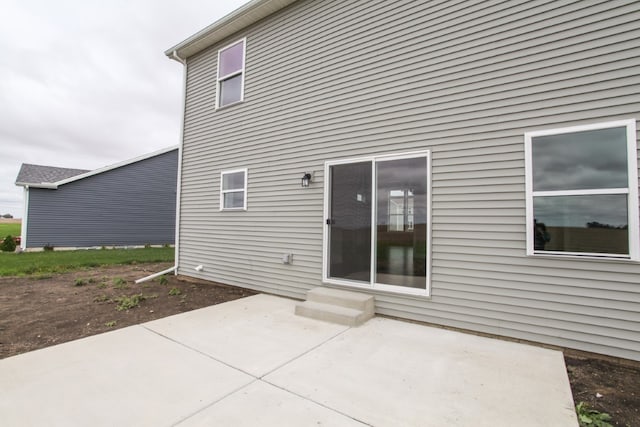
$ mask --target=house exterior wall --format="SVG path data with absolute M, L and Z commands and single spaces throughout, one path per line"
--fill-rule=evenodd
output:
M 173 244 L 175 237 L 175 220 L 178 149 L 169 152 L 59 186 L 56 190 L 36 188 L 29 188 L 27 231 L 27 248 L 41 248 L 48 244 L 58 247 L 120 246 L 154 244 Z
M 640 117 L 640 4 L 636 2 L 480 1 L 299 1 L 188 60 L 182 168 L 179 273 L 303 299 L 305 291 L 322 283 L 324 161 L 430 149 L 432 160 L 432 266 L 430 298 L 384 293 L 376 294 L 377 313 L 640 360 L 640 264 L 628 261 L 526 257 L 524 132 Z M 247 41 L 244 103 L 215 111 L 217 49 L 245 36 Z M 248 167 L 247 212 L 219 212 L 220 171 Z M 313 170 L 314 177 L 310 188 L 300 188 L 300 177 Z M 285 265 L 280 261 L 283 253 L 294 253 L 293 264 Z

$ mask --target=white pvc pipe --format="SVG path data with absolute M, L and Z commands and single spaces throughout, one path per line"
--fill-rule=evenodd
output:
M 136 279 L 135 284 L 138 284 L 147 281 L 174 271 L 175 269 L 176 271 L 176 266 L 174 266 L 170 268 L 162 271 L 137 280 Z

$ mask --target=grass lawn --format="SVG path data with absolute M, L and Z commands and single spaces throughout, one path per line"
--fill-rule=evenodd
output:
M 141 249 L 103 249 L 68 251 L 56 251 L 13 253 L 0 252 L 0 276 L 35 275 L 42 275 L 65 272 L 79 269 L 107 265 L 129 264 L 153 262 L 172 262 L 174 258 L 174 248 L 143 248 Z
M 0 222 L 0 240 L 4 239 L 7 235 L 10 235 L 14 237 L 22 235 L 21 234 L 21 224 L 19 223 L 4 223 Z

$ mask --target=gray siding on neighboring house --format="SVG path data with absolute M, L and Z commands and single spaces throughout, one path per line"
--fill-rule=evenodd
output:
M 179 265 L 179 273 L 303 299 L 306 290 L 321 284 L 323 240 L 323 164 L 327 160 L 428 149 L 432 151 L 432 298 L 423 298 L 385 293 L 375 296 L 379 313 L 640 360 L 640 264 L 629 262 L 526 257 L 525 250 L 525 185 L 524 132 L 640 117 L 640 2 L 531 1 L 490 2 L 482 1 L 316 1 L 302 0 L 188 59 L 183 157 Z M 217 49 L 246 35 L 245 103 L 215 112 Z M 244 212 L 219 212 L 220 171 L 248 167 L 248 210 Z M 300 188 L 300 178 L 305 171 L 315 171 L 314 181 L 308 189 Z M 282 265 L 281 255 L 294 252 L 293 265 Z M 204 271 L 193 271 L 201 263 Z
M 75 247 L 143 245 L 148 244 L 173 244 L 175 239 L 175 217 L 178 149 L 59 186 L 57 190 L 36 188 L 29 188 L 29 204 L 27 226 L 27 248 L 40 248 L 48 244 L 58 247 Z

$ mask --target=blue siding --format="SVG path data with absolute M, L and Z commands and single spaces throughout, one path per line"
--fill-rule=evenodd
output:
M 27 227 L 27 248 L 37 248 L 49 244 L 55 247 L 82 247 L 119 245 L 173 244 L 175 239 L 175 216 L 178 149 L 60 186 L 56 190 L 33 188 L 29 189 L 29 207 Z

